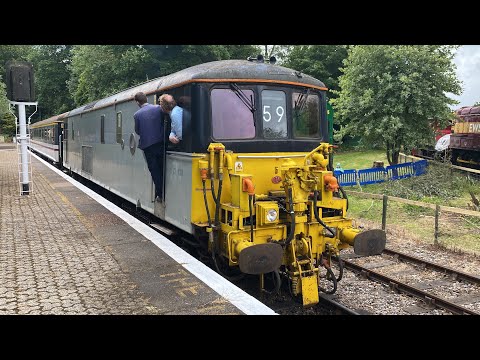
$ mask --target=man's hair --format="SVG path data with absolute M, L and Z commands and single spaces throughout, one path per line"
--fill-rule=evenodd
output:
M 141 105 L 147 103 L 147 96 L 142 92 L 137 92 L 134 97 L 135 101 L 136 101 Z
M 172 95 L 168 94 L 162 94 L 159 98 L 159 103 L 163 110 L 164 109 L 166 111 L 171 111 L 176 105 L 176 103 Z

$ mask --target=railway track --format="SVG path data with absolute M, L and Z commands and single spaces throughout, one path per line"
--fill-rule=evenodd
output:
M 454 314 L 461 314 L 480 315 L 480 305 L 472 306 L 480 303 L 480 277 L 438 264 L 391 249 L 385 249 L 382 255 L 369 258 L 370 259 L 354 256 L 342 258 L 345 268 L 351 270 L 367 279 L 381 283 L 397 293 L 402 293 L 417 298 L 422 301 L 423 305 L 418 307 L 417 312 L 421 313 L 433 308 L 443 309 Z M 415 313 L 415 309 L 411 309 L 411 313 Z

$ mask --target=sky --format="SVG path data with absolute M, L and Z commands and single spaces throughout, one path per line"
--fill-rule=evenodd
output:
M 452 108 L 457 109 L 463 106 L 471 106 L 475 103 L 480 101 L 480 45 L 462 45 L 457 51 L 454 61 L 457 67 L 457 73 L 458 77 L 462 82 L 463 92 L 460 96 L 452 95 L 449 96 L 461 102 L 459 104 L 452 107 Z

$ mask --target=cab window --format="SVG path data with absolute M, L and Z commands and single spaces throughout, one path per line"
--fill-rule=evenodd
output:
M 254 115 L 251 109 L 242 99 L 237 92 L 230 89 L 213 89 L 211 93 L 212 120 L 213 136 L 216 139 L 250 139 L 255 137 Z M 243 89 L 241 91 L 247 99 L 253 99 L 254 94 L 253 90 Z
M 320 100 L 317 94 L 310 94 L 308 92 L 294 92 L 292 100 L 293 116 L 293 134 L 294 138 L 320 138 Z

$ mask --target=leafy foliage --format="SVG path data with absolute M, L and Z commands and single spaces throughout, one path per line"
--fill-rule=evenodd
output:
M 27 61 L 30 47 L 25 45 L 0 45 L 0 133 L 10 136 L 15 135 L 15 119 L 9 111 L 8 101 L 6 91 L 6 85 L 2 80 L 6 70 L 5 66 L 7 61 L 14 60 L 18 60 Z
M 258 47 L 247 45 L 150 45 L 79 45 L 72 48 L 72 61 L 68 67 L 71 72 L 71 77 L 68 83 L 69 90 L 77 106 L 102 98 L 114 93 L 157 77 L 166 75 L 200 63 L 218 60 L 237 58 L 245 58 L 253 53 L 258 53 Z
M 26 45 L 0 45 L 0 73 L 1 75 L 5 74 L 5 66 L 7 61 L 13 60 L 24 61 L 28 61 L 28 56 L 31 47 Z
M 0 45 L 0 119 L 3 114 L 8 113 L 8 101 L 6 91 L 6 87 L 4 81 L 4 75 L 6 70 L 5 66 L 7 61 L 14 60 L 27 60 L 27 55 L 29 50 L 29 46 L 19 45 Z
M 275 57 L 279 65 L 286 66 L 285 62 L 288 58 L 289 55 L 291 51 L 295 46 L 291 45 L 261 45 L 260 44 L 259 49 L 264 51 L 262 51 L 258 52 L 264 55 L 265 59 L 270 59 L 271 55 Z
M 9 112 L 9 108 L 8 101 L 6 95 L 5 84 L 1 81 L 2 77 L 0 75 L 0 134 L 11 136 L 15 134 L 15 119 L 13 115 Z
M 6 95 L 6 87 L 4 83 L 2 82 L 2 78 L 0 75 L 0 117 L 5 113 L 9 112 L 8 111 L 8 103 Z
M 0 75 L 0 134 L 11 136 L 15 134 L 16 127 L 15 120 L 14 116 L 9 112 L 9 106 L 6 94 L 6 85 L 2 82 L 2 78 Z
M 67 82 L 71 76 L 68 67 L 71 61 L 70 45 L 40 45 L 38 46 L 33 46 L 29 54 L 28 59 L 34 64 L 35 89 L 39 109 L 32 119 L 33 123 L 35 118 L 39 120 L 71 110 L 74 106 L 72 97 L 68 91 Z
M 342 61 L 347 58 L 347 46 L 343 45 L 296 45 L 291 48 L 287 55 L 283 65 L 298 70 L 314 77 L 324 82 L 327 87 L 332 90 L 339 90 L 339 86 L 338 79 L 341 74 Z M 330 97 L 336 97 L 336 93 L 332 92 Z
M 452 60 L 456 46 L 421 45 L 375 45 L 363 46 L 359 45 L 348 48 L 348 56 L 344 63 L 339 83 L 341 89 L 338 93 L 339 98 L 331 100 L 342 125 L 340 136 L 356 134 L 366 143 L 383 145 L 387 150 L 387 156 L 390 164 L 398 164 L 398 155 L 402 146 L 405 151 L 424 143 L 433 136 L 432 119 L 437 119 L 442 128 L 452 116 L 449 105 L 457 104 L 458 102 L 448 97 L 446 93 L 459 94 L 461 90 L 455 71 L 455 65 Z
M 71 76 L 68 82 L 68 87 L 76 105 L 79 106 L 100 99 L 120 90 L 128 87 L 140 81 L 141 78 L 145 79 L 143 67 L 139 65 L 144 61 L 147 54 L 144 48 L 124 45 L 105 45 L 101 46 L 95 45 L 78 45 L 72 47 L 72 57 L 71 64 L 67 66 L 71 72 Z
M 13 114 L 9 112 L 7 112 L 2 115 L 0 115 L 0 134 L 2 134 L 6 135 L 10 137 L 14 136 L 16 132 L 16 120 Z
M 5 72 L 5 63 L 9 60 L 22 60 L 32 62 L 34 66 L 36 99 L 38 103 L 38 111 L 31 120 L 33 122 L 68 111 L 74 108 L 110 95 L 114 93 L 157 77 L 166 75 L 190 66 L 205 62 L 228 59 L 245 59 L 249 56 L 260 54 L 260 47 L 253 45 L 116 45 L 20 45 L 0 45 L 0 75 Z M 8 102 L 6 98 L 5 85 L 0 77 L 0 120 L 3 114 L 8 113 Z M 3 120 L 4 128 L 11 128 L 10 114 Z M 27 116 L 35 110 L 27 107 Z

